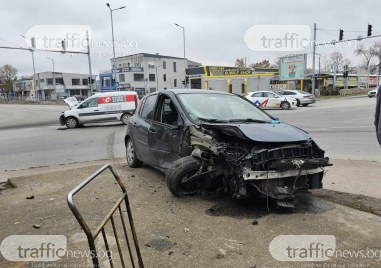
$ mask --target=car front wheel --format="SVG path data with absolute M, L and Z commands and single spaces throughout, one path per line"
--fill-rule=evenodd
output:
M 291 107 L 290 103 L 286 101 L 285 101 L 283 102 L 282 102 L 280 107 L 282 108 L 280 109 L 287 110 L 291 108 Z
M 131 115 L 127 113 L 126 113 L 122 115 L 121 120 L 125 125 L 128 124 L 129 118 L 130 120 Z
M 66 125 L 67 127 L 72 129 L 73 128 L 77 128 L 79 124 L 77 119 L 73 117 L 68 117 L 66 120 Z
M 201 164 L 199 160 L 192 156 L 188 156 L 179 159 L 172 164 L 167 173 L 166 178 L 167 185 L 169 189 L 172 194 L 178 197 L 194 194 L 200 189 L 200 176 L 197 175 L 197 173 L 200 169 Z
M 134 168 L 139 167 L 142 165 L 142 161 L 138 159 L 136 155 L 136 151 L 133 140 L 130 138 L 129 138 L 126 144 L 126 157 L 128 166 Z

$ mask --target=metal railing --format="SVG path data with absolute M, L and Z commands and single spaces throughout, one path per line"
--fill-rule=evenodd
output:
M 113 233 L 116 243 L 122 267 L 126 267 L 123 256 L 123 254 L 117 231 L 115 219 L 117 214 L 119 214 L 131 262 L 133 268 L 135 265 L 134 255 L 132 251 L 129 237 L 128 237 L 125 218 L 122 211 L 122 204 L 124 203 L 126 207 L 128 220 L 137 257 L 138 267 L 142 268 L 144 267 L 138 243 L 137 235 L 135 230 L 127 192 L 125 186 L 118 175 L 113 169 L 111 165 L 107 164 L 93 174 L 72 190 L 68 195 L 67 199 L 68 205 L 74 215 L 81 226 L 86 235 L 91 253 L 92 260 L 94 268 L 100 267 L 97 251 L 95 247 L 95 239 L 101 234 L 106 248 L 107 256 L 111 268 L 114 268 L 114 262 L 113 257 L 111 254 L 109 242 L 108 242 L 105 229 L 106 224 L 111 223 Z M 76 206 L 73 201 L 73 197 L 82 189 L 107 169 L 109 169 L 117 182 L 122 191 L 122 194 L 116 202 L 98 227 L 93 232 L 89 227 Z M 117 211 L 120 213 L 115 213 Z

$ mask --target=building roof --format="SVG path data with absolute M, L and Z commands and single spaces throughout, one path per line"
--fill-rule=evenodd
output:
M 178 59 L 182 60 L 184 58 L 182 57 L 175 57 L 171 56 L 161 55 L 157 53 L 156 54 L 144 53 L 136 53 L 138 54 L 133 54 L 120 57 L 116 57 L 115 59 L 119 59 L 131 57 L 138 56 L 142 55 L 143 57 L 158 58 L 176 59 Z M 190 60 L 186 58 L 191 65 L 195 65 L 197 64 L 201 65 L 201 63 L 195 62 Z M 112 58 L 111 60 L 113 60 Z

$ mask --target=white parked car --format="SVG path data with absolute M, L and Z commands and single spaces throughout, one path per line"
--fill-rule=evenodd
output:
M 297 101 L 297 106 L 302 106 L 300 105 L 307 106 L 316 102 L 316 100 L 315 96 L 307 92 L 302 91 L 298 90 L 283 90 L 277 93 L 282 96 L 289 96 L 295 98 Z
M 281 96 L 271 91 L 254 91 L 256 92 L 251 92 L 245 97 L 248 99 L 256 105 L 261 108 L 279 108 L 287 110 L 293 107 L 296 107 L 297 103 L 296 99 L 291 97 Z
M 378 88 L 380 87 L 377 87 L 373 89 L 368 92 L 368 97 L 371 98 L 376 96 L 378 92 Z
M 84 124 L 98 122 L 116 121 L 121 121 L 125 124 L 127 124 L 129 119 L 134 112 L 138 104 L 138 94 L 134 91 L 122 91 L 118 92 L 97 93 L 86 99 L 83 102 L 79 103 L 75 97 L 69 97 L 63 100 L 68 104 L 70 109 L 61 114 L 59 120 L 61 125 L 65 125 L 69 128 L 75 128 Z

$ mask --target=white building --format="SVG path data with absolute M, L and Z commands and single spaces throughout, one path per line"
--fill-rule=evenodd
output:
M 57 98 L 62 98 L 70 96 L 76 96 L 83 99 L 90 95 L 89 74 L 68 73 L 56 72 L 40 72 L 42 73 L 37 73 L 34 79 L 36 82 L 37 98 L 40 100 L 57 100 Z M 93 76 L 93 91 L 95 88 L 95 82 L 96 76 Z M 55 81 L 55 86 L 54 83 L 54 79 Z
M 158 54 L 139 53 L 132 55 L 120 57 L 111 60 L 112 66 L 115 74 L 114 78 L 117 83 L 114 88 L 110 82 L 112 74 L 110 70 L 100 75 L 101 83 L 100 87 L 101 91 L 110 90 L 124 90 L 129 89 L 142 90 L 146 93 L 156 91 L 157 89 L 176 88 L 183 88 L 183 82 L 185 78 L 185 69 L 188 68 L 201 66 L 202 64 L 178 57 L 166 56 Z
M 35 96 L 34 85 L 34 81 L 32 76 L 22 76 L 21 78 L 14 82 L 13 83 L 13 90 L 18 96 L 22 96 L 22 98 L 25 98 L 31 96 Z

